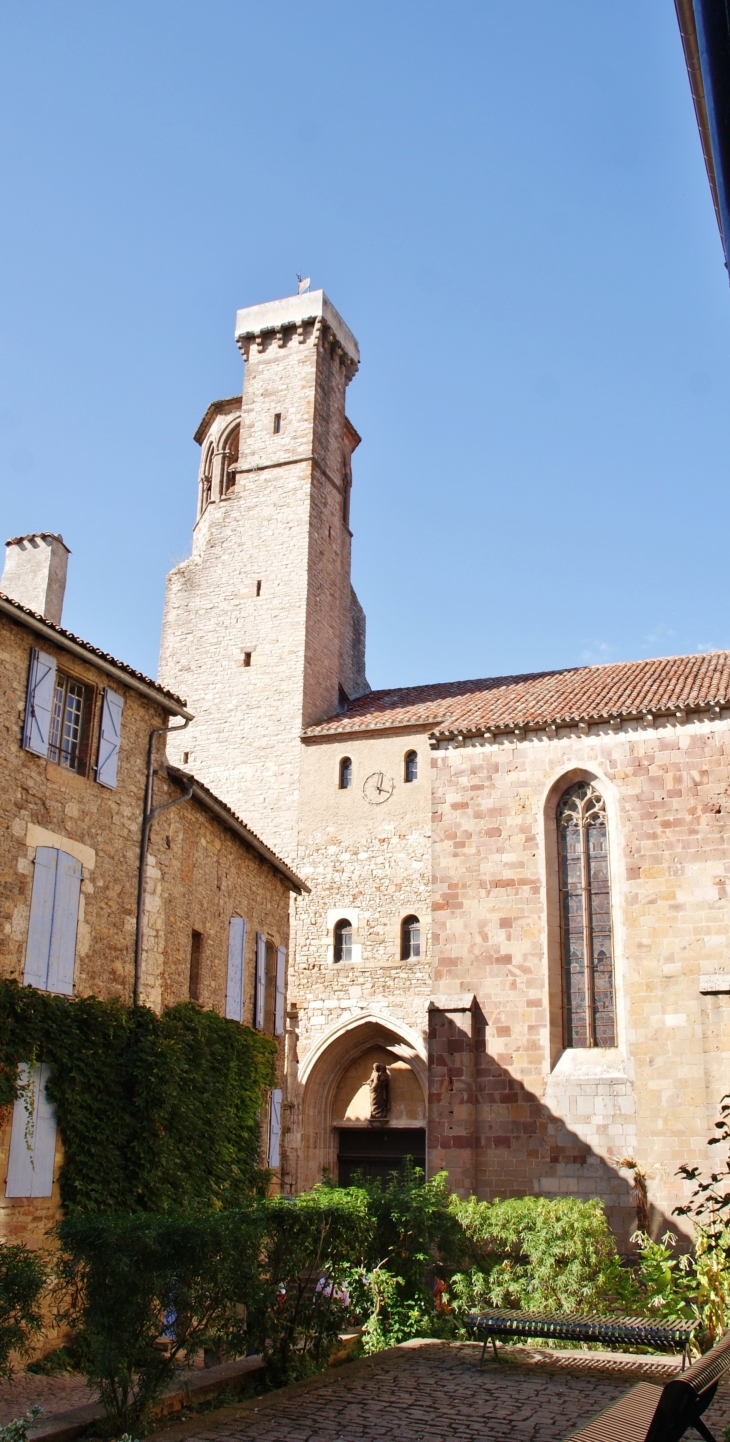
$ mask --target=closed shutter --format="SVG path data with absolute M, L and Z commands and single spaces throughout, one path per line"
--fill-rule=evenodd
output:
M 52 1194 L 57 1123 L 54 1109 L 47 1098 L 47 1083 L 51 1069 L 46 1062 L 30 1071 L 30 1088 L 27 1107 L 25 1096 L 18 1097 L 14 1105 L 6 1187 L 6 1197 L 46 1197 Z M 25 1090 L 28 1086 L 28 1066 L 20 1066 L 20 1082 Z
M 73 991 L 75 956 L 82 868 L 79 860 L 62 851 L 58 851 L 52 927 L 49 957 L 47 988 L 49 992 L 71 995 Z
M 246 930 L 246 920 L 235 916 L 230 918 L 229 929 L 228 960 L 225 1016 L 240 1023 L 243 1019 L 244 958 Z
M 36 853 L 24 976 L 24 983 L 52 992 L 69 995 L 73 992 L 75 955 L 82 867 L 79 861 L 67 853 L 46 847 L 38 847 Z
M 269 1150 L 268 1165 L 272 1168 L 278 1168 L 280 1164 L 281 1111 L 282 1092 L 279 1088 L 271 1091 L 269 1139 Z
M 47 758 L 56 676 L 56 663 L 52 656 L 33 648 L 31 652 L 23 736 L 23 747 L 37 755 Z
M 265 1015 L 266 983 L 266 939 L 264 934 L 257 932 L 256 941 L 256 978 L 254 1008 L 254 1025 L 256 1029 L 263 1030 Z
M 276 980 L 274 1034 L 278 1036 L 283 1034 L 285 1021 L 285 1003 L 286 949 L 282 947 L 277 947 L 276 954 Z
M 31 985 L 43 990 L 47 989 L 48 967 L 50 949 L 58 852 L 54 849 L 39 846 L 36 851 L 24 975 L 24 984 Z
M 124 697 L 107 687 L 104 692 L 96 776 L 96 781 L 112 789 L 117 786 L 117 771 L 121 730 L 121 719 L 124 706 Z

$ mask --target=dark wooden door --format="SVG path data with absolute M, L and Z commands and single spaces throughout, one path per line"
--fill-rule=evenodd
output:
M 425 1128 L 402 1128 L 375 1127 L 371 1128 L 340 1128 L 338 1150 L 338 1179 L 341 1186 L 355 1185 L 355 1176 L 360 1173 L 367 1177 L 387 1178 L 390 1173 L 402 1171 L 406 1157 L 410 1157 L 415 1166 L 425 1170 Z

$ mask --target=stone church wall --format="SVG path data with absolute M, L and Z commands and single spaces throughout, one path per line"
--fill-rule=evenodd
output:
M 626 1241 L 634 1216 L 628 1171 L 619 1164 L 630 1155 L 647 1172 L 657 1228 L 686 1194 L 675 1174 L 680 1163 L 702 1161 L 721 1095 L 728 1087 L 730 1052 L 730 747 L 727 719 L 625 725 L 619 733 L 596 728 L 583 737 L 575 730 L 438 749 L 433 757 L 433 941 L 435 993 L 476 995 L 473 1017 L 473 1093 L 475 1144 L 473 1156 L 449 1121 L 445 1093 L 433 1097 L 431 1163 L 449 1162 L 454 1182 L 485 1197 L 527 1191 L 604 1196 L 617 1233 Z M 616 1049 L 562 1051 L 560 925 L 557 904 L 555 810 L 560 793 L 577 779 L 591 779 L 605 797 L 608 817 L 618 1034 Z M 452 1016 L 452 1034 L 465 1038 L 469 1029 Z M 433 1030 L 447 1035 L 442 1012 Z

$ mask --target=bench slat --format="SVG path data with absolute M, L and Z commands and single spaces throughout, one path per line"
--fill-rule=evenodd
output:
M 610 1407 L 599 1413 L 587 1426 L 569 1435 L 568 1442 L 644 1442 L 652 1421 L 663 1389 L 659 1385 L 644 1382 L 637 1385 Z
M 631 1342 L 684 1349 L 691 1338 L 692 1328 L 690 1324 L 662 1324 L 646 1318 L 590 1314 L 582 1316 L 554 1315 L 522 1312 L 506 1309 L 489 1309 L 482 1312 L 469 1314 L 466 1320 L 467 1329 L 486 1339 L 491 1336 L 504 1336 L 543 1337 L 564 1340 Z

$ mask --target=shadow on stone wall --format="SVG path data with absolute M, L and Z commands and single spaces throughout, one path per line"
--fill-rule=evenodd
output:
M 429 1118 L 428 1141 L 429 1175 L 442 1168 L 448 1171 L 452 1188 L 462 1195 L 474 1194 L 485 1200 L 539 1193 L 548 1197 L 571 1195 L 586 1200 L 595 1196 L 604 1202 L 607 1217 L 622 1252 L 631 1250 L 630 1238 L 637 1226 L 636 1204 L 631 1177 L 614 1162 L 596 1151 L 487 1051 L 488 1023 L 477 1005 L 465 1005 L 431 1005 L 429 1013 Z M 681 1237 L 680 1228 L 655 1207 L 651 1209 L 651 1233 L 656 1239 L 669 1229 Z

